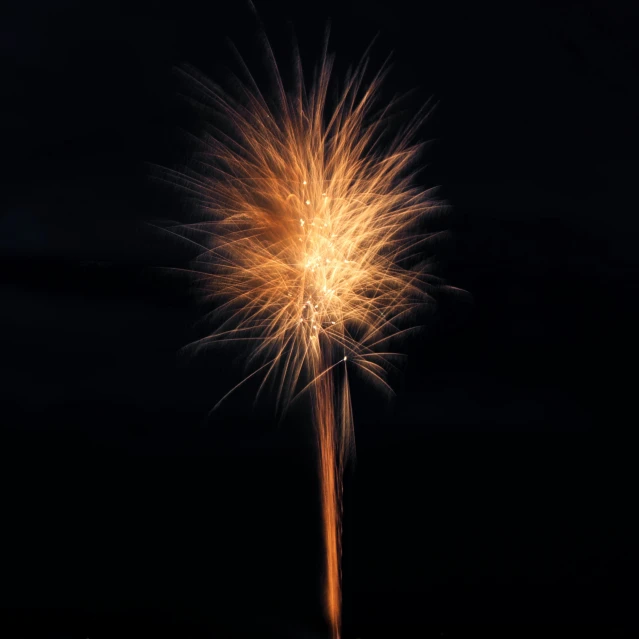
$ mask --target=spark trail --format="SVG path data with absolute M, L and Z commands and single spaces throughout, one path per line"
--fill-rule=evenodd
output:
M 389 105 L 379 107 L 377 93 L 385 68 L 365 84 L 366 59 L 347 77 L 334 101 L 328 99 L 333 59 L 325 49 L 311 85 L 306 87 L 298 54 L 295 61 L 295 82 L 287 91 L 267 42 L 264 46 L 273 83 L 267 98 L 246 68 L 231 94 L 189 69 L 185 72 L 215 116 L 215 125 L 201 138 L 203 152 L 190 171 L 172 176 L 195 195 L 204 216 L 201 222 L 173 228 L 203 249 L 193 268 L 204 294 L 218 300 L 216 329 L 195 345 L 246 340 L 252 347 L 249 361 L 262 363 L 252 375 L 263 375 L 258 393 L 273 380 L 278 405 L 283 409 L 300 394 L 309 395 L 317 440 L 325 548 L 325 610 L 334 638 L 339 637 L 341 619 L 340 564 L 342 476 L 346 462 L 354 452 L 353 422 L 347 369 L 361 372 L 380 388 L 387 389 L 386 374 L 395 353 L 388 352 L 388 341 L 414 328 L 415 314 L 428 302 L 439 283 L 416 259 L 430 236 L 422 233 L 424 217 L 436 207 L 429 193 L 415 184 L 415 162 L 420 147 L 412 142 L 424 112 L 400 126 L 389 124 Z

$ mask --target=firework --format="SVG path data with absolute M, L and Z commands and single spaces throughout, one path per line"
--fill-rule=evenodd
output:
M 215 123 L 201 139 L 203 152 L 189 171 L 175 175 L 196 198 L 205 218 L 200 222 L 173 228 L 203 248 L 193 268 L 204 294 L 217 299 L 217 326 L 197 346 L 221 342 L 247 341 L 252 347 L 250 358 L 255 370 L 248 376 L 262 375 L 260 392 L 269 380 L 274 381 L 278 405 L 283 408 L 301 394 L 310 395 L 317 441 L 326 557 L 325 576 L 325 607 L 334 638 L 339 636 L 340 616 L 341 495 L 344 466 L 354 451 L 353 424 L 347 370 L 359 371 L 379 387 L 388 389 L 386 374 L 394 354 L 387 349 L 389 340 L 415 328 L 415 314 L 429 299 L 436 282 L 415 259 L 430 236 L 422 233 L 424 216 L 436 207 L 429 192 L 415 185 L 415 161 L 420 147 L 412 142 L 424 112 L 400 126 L 389 118 L 391 104 L 381 109 L 376 100 L 385 69 L 366 82 L 366 60 L 348 75 L 335 100 L 329 100 L 333 59 L 325 49 L 311 85 L 306 87 L 297 55 L 295 85 L 286 90 L 267 42 L 265 48 L 273 82 L 266 96 L 244 66 L 244 77 L 230 94 L 189 69 L 185 71 L 211 109 Z

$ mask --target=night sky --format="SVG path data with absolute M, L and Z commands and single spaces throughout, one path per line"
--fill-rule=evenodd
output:
M 286 78 L 293 25 L 305 64 L 312 70 L 328 19 L 339 74 L 356 62 L 376 35 L 371 62 L 378 67 L 392 51 L 392 67 L 383 96 L 412 92 L 403 105 L 410 111 L 431 98 L 437 106 L 419 134 L 426 144 L 420 181 L 452 206 L 433 224 L 449 231 L 436 247 L 440 274 L 473 298 L 444 296 L 419 335 L 397 346 L 409 355 L 390 400 L 359 379 L 353 385 L 358 460 L 347 471 L 344 524 L 344 637 L 626 637 L 637 631 L 637 542 L 636 331 L 639 284 L 637 180 L 639 4 L 519 1 L 498 5 L 366 0 L 255 3 Z M 267 397 L 254 405 L 250 384 L 209 416 L 212 406 L 246 373 L 242 348 L 187 356 L 180 350 L 207 330 L 198 320 L 208 309 L 197 302 L 189 281 L 166 270 L 187 265 L 194 253 L 146 223 L 190 216 L 185 195 L 158 180 L 157 166 L 181 167 L 193 152 L 201 115 L 189 102 L 192 89 L 175 69 L 188 63 L 222 84 L 234 68 L 229 42 L 234 42 L 252 68 L 259 69 L 258 26 L 245 2 L 101 3 L 27 1 L 0 11 L 0 377 L 0 522 L 0 636 L 11 638 L 220 637 L 327 637 L 321 606 L 321 529 L 311 423 L 303 405 L 279 422 Z

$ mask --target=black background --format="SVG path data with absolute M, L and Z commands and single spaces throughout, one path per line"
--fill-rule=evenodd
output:
M 290 59 L 290 22 L 294 25 L 305 63 L 312 65 L 330 17 L 339 72 L 358 59 L 375 35 L 374 67 L 394 51 L 387 95 L 414 89 L 413 106 L 432 97 L 438 105 L 425 126 L 424 186 L 442 185 L 438 194 L 453 206 L 444 222 L 451 231 L 439 247 L 442 271 L 451 284 L 471 291 L 473 302 L 444 296 L 428 328 L 401 347 L 410 355 L 391 402 L 355 379 L 353 394 L 359 458 L 345 480 L 344 637 L 536 637 L 631 636 L 636 628 L 637 579 L 635 357 L 638 221 L 636 199 L 638 9 L 630 3 L 515 2 L 505 5 L 355 1 L 308 3 L 298 1 L 255 3 L 284 72 Z M 33 3 L 2 9 L 0 254 L 1 330 L 1 437 L 0 632 L 6 637 L 326 637 L 320 598 L 321 538 L 310 423 L 301 408 L 278 425 L 268 399 L 252 407 L 250 387 L 208 418 L 208 410 L 243 374 L 241 350 L 184 358 L 178 350 L 201 334 L 201 309 L 186 282 L 158 268 L 185 265 L 192 253 L 144 224 L 151 219 L 185 219 L 189 208 L 181 194 L 154 179 L 153 165 L 178 166 L 189 156 L 198 121 L 175 67 L 188 62 L 220 82 L 228 75 L 230 38 L 257 69 L 257 24 L 245 3 Z

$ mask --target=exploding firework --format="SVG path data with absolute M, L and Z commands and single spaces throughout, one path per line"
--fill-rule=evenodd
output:
M 379 107 L 377 96 L 386 68 L 366 82 L 366 60 L 347 76 L 334 101 L 328 100 L 333 58 L 324 51 L 310 87 L 305 84 L 298 55 L 293 86 L 287 91 L 268 43 L 264 44 L 274 85 L 264 95 L 244 65 L 245 78 L 230 94 L 189 69 L 185 71 L 214 113 L 215 123 L 201 139 L 203 152 L 189 171 L 174 175 L 196 198 L 204 216 L 203 221 L 172 228 L 203 248 L 193 269 L 204 294 L 218 300 L 216 329 L 196 344 L 245 341 L 252 345 L 250 377 L 262 375 L 260 392 L 269 380 L 275 381 L 277 404 L 283 408 L 301 394 L 309 395 L 317 440 L 325 548 L 325 610 L 335 638 L 340 632 L 340 560 L 342 475 L 347 461 L 354 451 L 353 423 L 348 378 L 348 371 L 359 371 L 380 387 L 389 388 L 385 377 L 394 355 L 388 349 L 389 340 L 415 328 L 415 313 L 428 302 L 438 281 L 416 260 L 430 236 L 423 233 L 423 217 L 437 207 L 429 192 L 415 185 L 415 162 L 420 146 L 412 142 L 424 112 L 400 126 L 389 118 L 391 105 Z

